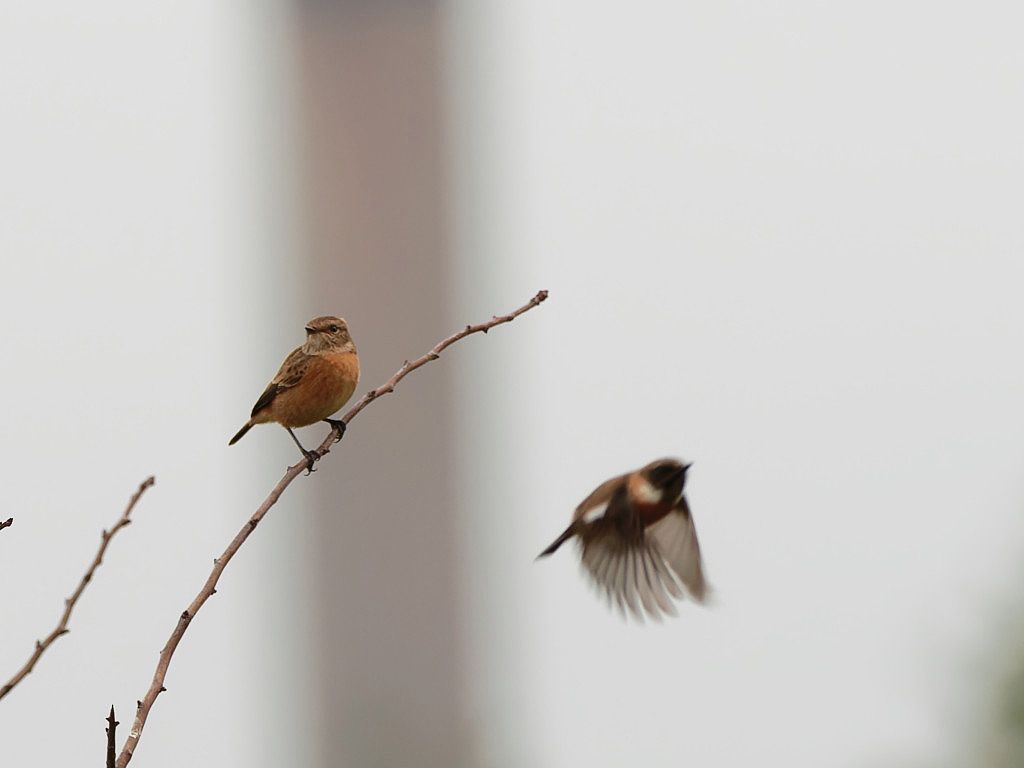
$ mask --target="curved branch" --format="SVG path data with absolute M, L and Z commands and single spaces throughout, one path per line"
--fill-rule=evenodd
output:
M 137 712 L 129 734 L 117 759 L 116 768 L 126 768 L 139 741 L 150 712 L 158 696 L 165 691 L 164 682 L 172 657 L 191 621 L 211 596 L 216 593 L 216 586 L 223 571 L 231 559 L 286 489 L 307 467 L 305 459 L 289 468 L 264 501 L 242 527 L 219 557 L 214 560 L 213 568 L 199 593 L 180 616 L 167 642 L 161 651 L 151 685 L 144 698 L 137 702 Z M 393 377 L 378 388 L 367 393 L 343 416 L 342 421 L 347 424 L 370 403 L 380 397 L 393 391 L 398 382 L 411 372 L 438 358 L 443 350 L 466 336 L 479 332 L 486 332 L 493 327 L 510 322 L 520 315 L 542 303 L 548 296 L 548 291 L 540 291 L 525 305 L 506 315 L 494 317 L 489 321 L 476 325 L 470 325 L 443 340 L 424 355 L 411 362 L 407 360 Z M 329 452 L 332 444 L 345 434 L 333 426 L 327 437 L 315 451 L 320 458 Z
M 151 476 L 141 483 L 137 491 L 132 495 L 125 510 L 110 530 L 103 530 L 101 536 L 101 544 L 91 564 L 72 595 L 65 599 L 65 608 L 57 627 L 43 640 L 37 640 L 32 654 L 20 670 L 5 684 L 0 689 L 0 700 L 5 696 L 29 674 L 45 651 L 60 637 L 69 632 L 68 624 L 72 611 L 102 561 L 110 541 L 117 532 L 131 523 L 130 516 L 135 506 L 145 491 L 155 483 L 155 478 Z

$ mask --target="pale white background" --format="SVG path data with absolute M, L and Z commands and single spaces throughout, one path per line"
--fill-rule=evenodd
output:
M 3 517 L 16 517 L 0 547 L 0 677 L 7 679 L 51 628 L 99 543 L 100 529 L 114 523 L 137 484 L 151 472 L 158 480 L 137 508 L 134 524 L 119 533 L 71 621 L 71 634 L 57 641 L 28 679 L 0 703 L 0 763 L 41 766 L 102 764 L 104 712 L 115 703 L 124 739 L 166 638 L 224 547 L 268 489 L 266 481 L 295 456 L 286 443 L 268 442 L 263 451 L 227 450 L 226 441 L 246 417 L 248 406 L 308 318 L 301 296 L 301 260 L 281 258 L 295 249 L 287 118 L 287 13 L 270 3 L 256 14 L 245 3 L 4 3 L 0 9 L 0 313 L 4 414 L 0 427 Z M 225 576 L 213 603 L 196 619 L 177 654 L 133 766 L 303 764 L 306 741 L 276 738 L 309 722 L 307 699 L 289 687 L 302 682 L 308 633 L 287 630 L 304 611 L 303 573 L 293 565 L 305 518 L 295 513 L 287 524 L 269 521 Z M 306 490 L 299 487 L 286 508 L 301 511 Z
M 504 330 L 500 347 L 485 339 L 445 361 L 456 368 L 466 625 L 465 722 L 473 763 L 482 766 L 853 766 L 967 764 L 986 702 L 985 677 L 974 672 L 1019 578 L 1024 499 L 1022 142 L 1020 12 L 1013 3 L 751 3 L 606 5 L 454 1 L 445 8 L 454 326 L 515 306 L 541 287 L 552 290 L 550 303 Z M 99 539 L 145 474 L 159 478 L 112 549 L 63 638 L 0 708 L 3 763 L 45 766 L 99 761 L 105 708 L 115 702 L 126 725 L 170 629 L 239 523 L 293 453 L 286 440 L 225 449 L 251 398 L 308 316 L 292 164 L 294 110 L 289 9 L 279 4 L 4 4 L 0 13 L 0 322 L 6 411 L 0 431 L 1 514 L 17 521 L 0 535 L 0 677 L 15 669 L 53 622 Z M 144 765 L 311 765 L 305 734 L 316 732 L 306 594 L 307 490 L 300 485 L 248 546 L 183 644 L 136 759 Z M 690 491 L 717 603 L 657 627 L 623 624 L 588 589 L 569 548 L 542 564 L 532 559 L 563 527 L 575 503 L 604 477 L 669 453 L 695 461 Z
M 1022 14 L 1014 3 L 760 3 L 465 3 L 455 4 L 451 63 L 459 248 L 476 313 L 541 286 L 552 290 L 551 304 L 514 331 L 514 357 L 458 358 L 474 410 L 465 414 L 467 596 L 476 612 L 473 711 L 484 731 L 479 764 L 525 766 L 829 766 L 979 764 L 965 756 L 986 682 L 969 668 L 997 628 L 997 604 L 1019 584 L 1024 484 L 1024 304 L 1024 228 L 1021 224 L 1024 57 L 1018 37 Z M 604 477 L 666 454 L 694 460 L 690 494 L 718 604 L 661 626 L 626 626 L 593 597 L 568 550 L 539 565 L 529 560 L 562 529 L 575 503 Z

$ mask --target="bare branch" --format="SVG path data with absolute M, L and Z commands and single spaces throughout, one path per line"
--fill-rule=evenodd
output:
M 115 720 L 115 714 L 113 704 L 106 720 L 108 725 L 105 730 L 107 737 L 106 762 L 106 768 L 115 768 L 116 752 L 116 728 L 120 723 Z
M 4 521 L 0 521 L 0 530 L 9 527 L 13 524 L 14 519 L 15 518 L 11 517 Z
M 32 654 L 22 668 L 5 684 L 0 689 L 0 700 L 4 697 L 30 673 L 39 659 L 55 640 L 69 632 L 68 624 L 71 614 L 83 592 L 101 563 L 110 541 L 119 530 L 131 523 L 130 516 L 135 506 L 145 491 L 154 484 L 155 478 L 151 476 L 144 480 L 130 499 L 125 511 L 109 531 L 103 530 L 101 536 L 101 544 L 91 564 L 72 595 L 65 599 L 65 609 L 57 626 L 43 641 L 37 640 Z
M 547 290 L 538 292 L 527 304 L 506 315 L 495 316 L 489 321 L 476 325 L 468 325 L 463 329 L 440 342 L 426 354 L 412 362 L 406 361 L 396 374 L 383 385 L 363 396 L 344 416 L 342 420 L 347 424 L 372 401 L 393 391 L 398 382 L 411 372 L 438 358 L 443 350 L 465 337 L 478 332 L 486 333 L 493 327 L 510 322 L 520 315 L 537 306 L 548 298 Z M 332 427 L 332 439 L 327 440 L 316 451 L 322 456 L 328 452 L 331 444 L 341 437 L 339 431 Z M 301 466 L 305 468 L 305 461 Z
M 215 593 L 218 581 L 228 563 L 286 489 L 308 466 L 304 459 L 289 469 L 259 507 L 248 519 L 221 555 L 214 560 L 213 568 L 199 593 L 180 616 L 167 642 L 161 651 L 151 685 L 144 698 L 137 703 L 137 712 L 130 732 L 116 762 L 116 768 L 126 768 L 138 743 L 150 712 L 159 694 L 165 691 L 164 682 L 172 657 L 190 623 L 209 598 Z M 381 386 L 367 393 L 341 419 L 347 424 L 370 403 L 385 394 L 392 392 L 399 381 L 414 370 L 439 357 L 443 350 L 466 336 L 509 322 L 543 302 L 548 296 L 548 291 L 541 291 L 526 304 L 507 315 L 497 316 L 484 323 L 468 326 L 443 340 L 421 357 L 411 362 L 406 361 L 391 379 Z M 327 437 L 315 452 L 321 457 L 328 453 L 331 447 L 344 433 L 333 427 Z

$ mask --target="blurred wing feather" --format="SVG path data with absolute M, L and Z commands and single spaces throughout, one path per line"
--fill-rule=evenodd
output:
M 707 594 L 707 586 L 704 575 L 698 539 L 690 510 L 686 498 L 682 497 L 678 506 L 671 512 L 648 529 L 648 539 L 652 542 L 658 553 L 682 584 L 696 601 L 703 602 Z
M 645 540 L 627 544 L 617 537 L 610 534 L 591 539 L 583 544 L 582 560 L 584 567 L 596 585 L 622 613 L 627 611 L 639 620 L 643 619 L 644 614 L 659 621 L 662 615 L 676 615 L 669 595 L 683 596 L 668 567 L 663 561 L 658 551 Z
M 659 621 L 662 615 L 675 615 L 674 599 L 682 599 L 687 592 L 697 602 L 704 601 L 707 591 L 696 533 L 687 503 L 684 497 L 675 509 L 647 529 L 644 535 L 631 540 L 623 538 L 618 530 L 610 525 L 602 530 L 592 529 L 590 534 L 581 537 L 583 565 L 597 586 L 624 615 L 627 611 L 642 621 L 644 614 Z M 607 516 L 610 524 L 625 496 L 613 496 L 608 503 Z M 603 503 L 607 499 L 599 498 L 596 503 Z

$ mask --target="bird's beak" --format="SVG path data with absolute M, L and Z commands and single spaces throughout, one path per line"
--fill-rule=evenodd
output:
M 311 334 L 315 332 L 316 331 L 312 328 L 306 325 L 305 330 L 307 334 Z

